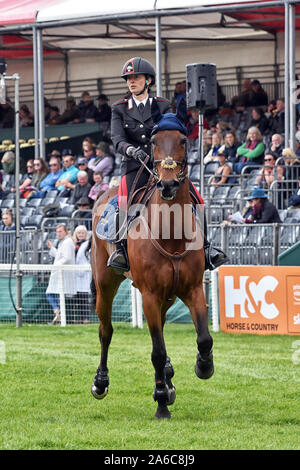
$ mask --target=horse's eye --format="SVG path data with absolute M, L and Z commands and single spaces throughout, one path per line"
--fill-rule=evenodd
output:
M 186 145 L 187 141 L 186 137 L 185 139 L 184 137 L 182 140 L 181 138 L 180 145 L 184 147 Z
M 151 142 L 152 146 L 156 146 L 157 142 L 156 143 L 156 139 L 151 139 Z

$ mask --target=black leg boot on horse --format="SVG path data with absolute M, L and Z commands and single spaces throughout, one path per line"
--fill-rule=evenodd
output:
M 121 274 L 130 270 L 129 261 L 127 253 L 127 239 L 121 239 L 115 243 L 116 249 L 110 256 L 107 262 L 107 266 L 112 267 L 117 274 Z M 116 214 L 115 223 L 117 237 L 120 233 L 120 223 L 119 210 L 117 210 Z

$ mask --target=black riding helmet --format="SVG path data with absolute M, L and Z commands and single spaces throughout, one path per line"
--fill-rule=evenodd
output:
M 128 76 L 135 74 L 144 74 L 146 78 L 146 79 L 150 76 L 152 79 L 151 86 L 155 84 L 155 71 L 153 67 L 149 61 L 140 57 L 135 57 L 130 59 L 124 64 L 124 65 L 122 69 L 122 73 L 121 77 L 125 80 L 127 80 Z

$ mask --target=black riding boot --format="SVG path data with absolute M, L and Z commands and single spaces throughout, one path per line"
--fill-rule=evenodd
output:
M 226 254 L 221 250 L 215 247 L 213 247 L 207 239 L 207 225 L 206 218 L 204 215 L 204 241 L 205 263 L 205 270 L 213 270 L 229 261 L 229 260 Z
M 122 274 L 122 273 L 130 270 L 129 262 L 127 252 L 127 239 L 120 239 L 116 244 L 116 250 L 110 256 L 107 262 L 107 266 L 112 267 L 118 274 Z M 120 236 L 119 231 L 119 211 L 117 211 L 116 214 L 115 224 L 116 228 L 116 237 Z

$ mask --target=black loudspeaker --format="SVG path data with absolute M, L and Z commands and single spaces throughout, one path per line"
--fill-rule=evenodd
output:
M 187 109 L 196 108 L 202 111 L 209 108 L 217 108 L 217 88 L 216 69 L 216 65 L 211 63 L 195 63 L 193 64 L 186 65 L 186 73 L 187 89 L 186 93 L 187 101 Z

